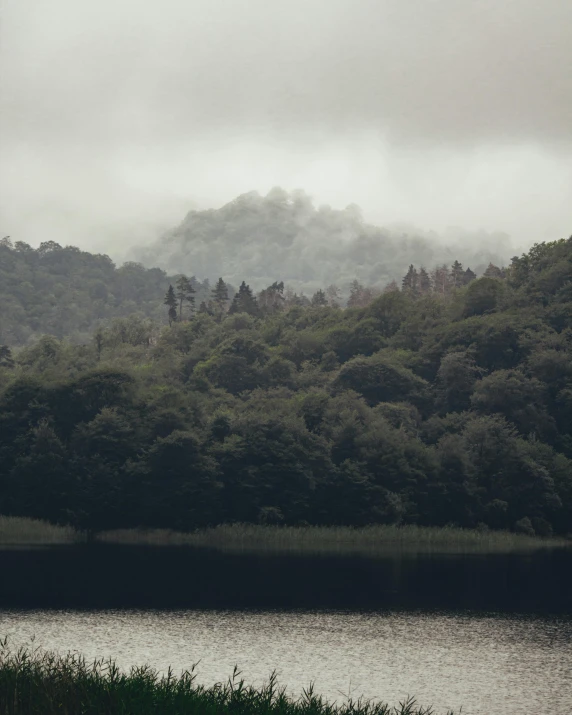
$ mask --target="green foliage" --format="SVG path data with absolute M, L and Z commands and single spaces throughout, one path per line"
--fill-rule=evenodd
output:
M 430 272 L 410 269 L 405 291 L 393 287 L 375 298 L 357 281 L 352 285 L 353 307 L 338 308 L 335 285 L 316 293 L 313 301 L 289 294 L 281 281 L 270 282 L 257 298 L 244 280 L 228 311 L 228 288 L 222 279 L 206 295 L 207 309 L 192 316 L 186 303 L 182 320 L 166 326 L 163 303 L 167 280 L 153 294 L 160 321 L 155 321 L 134 301 L 138 313 L 114 316 L 81 343 L 47 334 L 21 348 L 16 337 L 0 349 L 0 508 L 3 513 L 73 524 L 81 529 L 176 528 L 184 531 L 236 521 L 274 525 L 448 525 L 565 534 L 572 531 L 572 327 L 566 322 L 572 306 L 567 273 L 572 256 L 572 244 L 569 240 L 539 245 L 505 270 L 490 265 L 485 278 L 473 279 L 458 261 Z M 36 272 L 54 270 L 63 286 L 77 261 L 129 277 L 130 290 L 145 304 L 146 271 L 131 263 L 117 270 L 102 259 L 47 245 L 37 249 L 0 246 L 11 261 L 34 264 Z M 169 301 L 180 316 L 180 307 L 173 288 Z M 288 211 L 276 196 L 276 211 Z M 199 293 L 193 278 L 187 282 Z

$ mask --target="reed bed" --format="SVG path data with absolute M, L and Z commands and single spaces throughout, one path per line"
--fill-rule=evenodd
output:
M 272 674 L 267 684 L 259 688 L 247 685 L 236 668 L 226 683 L 208 687 L 197 684 L 194 668 L 176 677 L 170 669 L 164 676 L 148 666 L 134 667 L 128 672 L 122 672 L 112 660 L 89 663 L 79 655 L 69 654 L 62 656 L 38 649 L 30 651 L 23 648 L 11 653 L 5 640 L 0 642 L 0 712 L 4 715 L 158 715 L 296 715 L 430 715 L 434 713 L 431 707 L 423 708 L 410 698 L 394 707 L 376 702 L 361 700 L 348 700 L 342 704 L 330 703 L 315 693 L 311 686 L 297 699 L 288 696 L 284 688 L 278 685 L 276 675 Z
M 399 548 L 419 550 L 458 552 L 472 551 L 489 552 L 503 552 L 515 550 L 562 546 L 572 543 L 561 539 L 546 539 L 502 531 L 486 531 L 463 529 L 451 527 L 423 527 L 412 525 L 374 525 L 361 528 L 308 526 L 280 526 L 241 524 L 228 524 L 188 533 L 178 532 L 163 529 L 149 530 L 118 530 L 99 533 L 97 540 L 108 543 L 166 546 L 185 545 L 216 548 L 220 550 L 338 552 L 371 552 Z
M 0 545 L 37 545 L 64 544 L 77 543 L 84 540 L 84 535 L 70 526 L 61 526 L 52 524 L 46 521 L 22 517 L 0 516 Z

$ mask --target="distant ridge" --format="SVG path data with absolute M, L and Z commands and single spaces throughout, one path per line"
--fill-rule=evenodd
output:
M 513 254 L 508 237 L 505 233 L 464 232 L 460 229 L 449 229 L 443 237 L 413 228 L 387 229 L 364 223 L 358 206 L 351 204 L 343 210 L 335 210 L 327 206 L 316 207 L 310 197 L 302 191 L 289 192 L 277 187 L 264 196 L 256 192 L 245 193 L 218 209 L 189 212 L 181 224 L 147 247 L 133 249 L 131 257 L 149 267 L 158 266 L 170 273 L 185 272 L 201 278 L 215 279 L 222 275 L 229 283 L 238 284 L 246 278 L 255 289 L 261 289 L 280 279 L 295 290 L 310 293 L 333 282 L 345 292 L 350 282 L 355 279 L 366 285 L 382 287 L 392 280 L 401 278 L 411 262 L 429 267 L 458 260 L 480 274 L 490 262 L 501 265 L 506 264 Z

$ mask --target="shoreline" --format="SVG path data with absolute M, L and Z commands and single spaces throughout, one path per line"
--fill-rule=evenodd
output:
M 421 527 L 413 525 L 376 525 L 361 527 L 331 526 L 278 526 L 243 524 L 226 524 L 190 532 L 179 532 L 168 529 L 118 529 L 99 532 L 89 535 L 72 527 L 55 525 L 44 521 L 25 518 L 0 516 L 0 546 L 49 546 L 91 543 L 131 546 L 188 546 L 228 551 L 270 552 L 343 553 L 370 554 L 389 550 L 440 551 L 451 553 L 498 553 L 572 546 L 572 540 L 557 537 L 545 538 L 503 531 L 464 529 L 453 527 Z

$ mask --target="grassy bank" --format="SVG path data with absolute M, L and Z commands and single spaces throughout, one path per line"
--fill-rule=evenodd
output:
M 287 696 L 284 689 L 278 686 L 274 675 L 267 684 L 259 689 L 247 685 L 239 678 L 237 672 L 224 684 L 207 687 L 196 684 L 193 672 L 186 672 L 178 677 L 169 672 L 165 677 L 148 667 L 133 668 L 129 673 L 124 673 L 111 661 L 88 664 L 79 656 L 69 654 L 63 657 L 39 650 L 10 652 L 5 641 L 0 643 L 0 712 L 4 715 L 158 715 L 300 715 L 431 715 L 433 709 L 420 707 L 412 699 L 393 707 L 386 704 L 350 701 L 337 705 L 328 703 L 309 688 L 297 700 Z
M 188 545 L 215 548 L 223 550 L 270 551 L 372 552 L 399 547 L 421 550 L 440 550 L 454 552 L 472 551 L 497 552 L 567 545 L 569 541 L 554 539 L 545 539 L 507 532 L 470 530 L 450 527 L 434 527 L 375 525 L 361 528 L 343 527 L 312 527 L 263 526 L 246 524 L 232 524 L 219 526 L 190 533 L 184 533 L 165 530 L 119 530 L 104 532 L 98 535 L 98 540 L 108 543 L 162 545 Z
M 474 551 L 498 552 L 572 545 L 572 541 L 561 539 L 547 539 L 502 531 L 485 531 L 444 527 L 431 527 L 383 525 L 374 525 L 361 528 L 304 526 L 297 527 L 242 524 L 230 524 L 189 532 L 180 532 L 164 529 L 141 530 L 137 529 L 123 529 L 101 532 L 95 536 L 100 543 L 131 545 L 180 546 L 186 545 L 232 551 L 287 551 L 368 553 L 396 548 L 456 552 Z M 29 518 L 0 516 L 0 545 L 48 545 L 82 543 L 86 541 L 86 534 L 69 526 L 60 526 Z
M 41 545 L 77 543 L 85 539 L 83 535 L 72 527 L 55 525 L 45 521 L 19 517 L 0 516 L 0 545 Z

